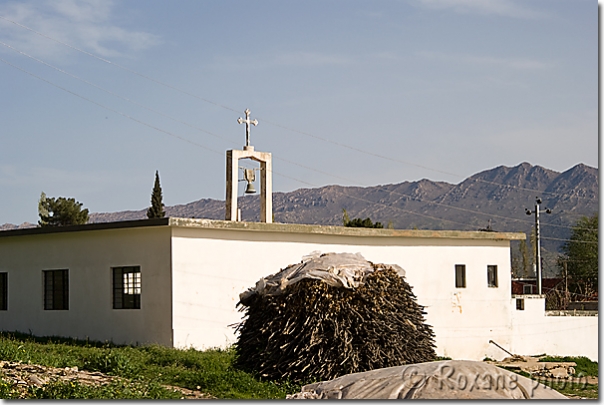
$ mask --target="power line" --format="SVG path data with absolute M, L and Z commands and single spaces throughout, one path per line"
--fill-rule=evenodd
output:
M 1 58 L 0 61 L 18 70 L 68 93 L 102 108 L 115 113 L 150 128 L 181 140 L 211 152 L 221 155 L 223 153 L 213 149 L 158 127 L 102 104 L 83 96 L 32 73 Z M 397 209 L 407 213 L 428 218 L 457 223 L 463 225 L 468 225 L 460 222 L 447 219 L 435 217 L 403 209 L 399 207 L 381 204 L 391 208 Z M 315 185 L 278 172 L 272 171 L 276 174 L 288 178 L 313 186 Z M 380 204 L 355 196 L 350 195 L 344 192 L 348 197 L 373 204 Z
M 238 112 L 238 111 L 229 107 L 204 98 L 171 85 L 160 81 L 128 68 L 96 55 L 46 35 L 22 24 L 18 23 L 0 15 L 0 18 L 45 38 L 82 53 L 103 62 L 129 72 L 143 78 L 151 81 L 155 83 L 187 95 L 230 111 Z
M 18 53 L 68 76 L 104 92 L 140 107 L 169 119 L 220 139 L 231 141 L 231 140 L 201 128 L 188 123 L 149 107 L 128 98 L 106 89 L 82 78 L 66 71 L 34 57 L 11 46 L 1 41 L 0 44 Z
M 0 15 L 0 18 L 22 28 L 67 47 L 103 62 L 119 68 L 160 85 L 182 93 L 208 103 L 231 111 L 238 112 L 238 110 L 199 96 L 153 78 L 113 62 L 51 37 L 24 25 L 16 22 Z M 293 132 L 301 134 L 329 143 L 365 154 L 371 156 L 395 162 L 418 167 L 423 169 L 453 176 L 464 179 L 462 175 L 425 166 L 365 150 L 346 144 L 338 142 L 279 124 L 270 120 L 262 118 L 262 120 L 268 124 Z M 531 192 L 536 192 L 542 194 L 559 195 L 556 193 L 516 186 L 503 184 L 481 179 L 472 179 L 478 182 Z M 578 196 L 576 198 L 588 198 Z
M 0 41 L 1 44 L 16 52 L 47 66 L 59 72 L 114 96 L 138 106 L 218 138 L 230 141 L 229 139 L 180 120 L 136 102 L 88 81 L 36 58 Z M 94 101 L 53 83 L 12 64 L 2 59 L 3 62 L 31 76 L 39 79 L 60 89 L 110 111 L 146 126 L 159 131 L 217 154 L 221 154 L 221 152 L 215 150 L 168 131 L 162 129 Z M 526 222 L 516 218 L 503 216 L 481 212 L 436 202 L 423 200 L 419 198 L 392 190 L 387 190 L 391 195 L 396 194 L 420 202 L 437 205 L 465 212 L 510 220 Z M 467 228 L 468 224 L 444 218 L 437 217 L 408 210 L 392 205 L 385 204 L 364 199 L 344 192 L 348 197 L 371 204 L 376 204 L 393 209 L 399 210 L 410 214 L 440 221 L 445 221 L 461 225 Z M 340 178 L 349 181 L 353 180 L 325 172 L 282 158 L 276 159 L 330 176 Z M 318 187 L 317 185 L 274 171 L 274 173 L 283 177 L 314 187 Z M 560 225 L 551 225 L 559 227 L 570 228 L 572 227 Z M 387 186 L 381 186 L 384 190 Z

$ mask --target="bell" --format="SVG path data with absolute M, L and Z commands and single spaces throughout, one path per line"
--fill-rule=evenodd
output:
M 245 194 L 252 194 L 256 193 L 256 191 L 252 182 L 248 182 L 247 185 L 245 192 Z

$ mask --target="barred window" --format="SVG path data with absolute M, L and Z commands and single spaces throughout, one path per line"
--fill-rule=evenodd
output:
M 488 265 L 487 267 L 487 271 L 488 287 L 498 287 L 497 266 L 498 265 Z
M 43 271 L 44 279 L 44 310 L 69 310 L 69 287 L 68 270 L 49 270 Z
M 8 308 L 8 273 L 4 272 L 0 274 L 0 310 L 6 311 Z
M 113 273 L 113 309 L 140 309 L 141 289 L 141 275 L 139 266 L 131 266 L 127 267 L 117 267 L 112 269 Z
M 457 265 L 455 265 L 455 284 L 456 288 L 466 288 L 466 266 L 461 264 Z

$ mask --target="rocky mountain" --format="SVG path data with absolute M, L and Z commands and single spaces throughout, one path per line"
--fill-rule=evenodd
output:
M 579 164 L 562 173 L 526 163 L 513 167 L 501 166 L 478 173 L 457 184 L 425 180 L 365 187 L 348 187 L 333 185 L 310 189 L 300 189 L 286 193 L 273 193 L 274 222 L 334 225 L 342 224 L 342 210 L 346 209 L 350 217 L 370 218 L 400 229 L 429 229 L 519 231 L 529 234 L 534 223 L 534 217 L 525 215 L 525 208 L 533 210 L 536 195 L 543 199 L 542 209 L 551 208 L 552 214 L 541 214 L 542 245 L 546 250 L 557 252 L 560 245 L 570 234 L 570 227 L 583 215 L 592 215 L 599 210 L 598 189 L 598 169 Z M 166 207 L 166 215 L 178 217 L 224 219 L 225 205 L 224 200 L 202 199 L 186 204 Z M 136 211 L 91 214 L 91 222 L 104 222 L 146 218 L 146 208 Z M 238 202 L 244 221 L 259 221 L 259 195 L 239 197 Z M 17 227 L 5 224 L 3 228 Z

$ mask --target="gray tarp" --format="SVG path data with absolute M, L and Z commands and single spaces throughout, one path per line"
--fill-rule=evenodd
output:
M 310 279 L 321 280 L 334 287 L 341 287 L 353 290 L 363 284 L 366 277 L 377 269 L 393 268 L 401 276 L 405 276 L 405 272 L 399 265 L 386 265 L 380 264 L 375 266 L 364 258 L 360 253 L 331 253 L 321 254 L 316 251 L 302 258 L 301 263 L 291 265 L 279 272 L 260 279 L 254 287 L 240 294 L 240 300 L 243 304 L 250 297 L 255 294 L 270 296 L 282 294 L 287 287 L 303 279 Z
M 463 360 L 447 360 L 392 367 L 345 375 L 330 381 L 320 382 L 304 386 L 300 393 L 289 395 L 287 399 L 488 399 L 567 399 L 567 397 L 548 387 L 535 381 L 484 362 Z

